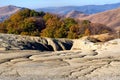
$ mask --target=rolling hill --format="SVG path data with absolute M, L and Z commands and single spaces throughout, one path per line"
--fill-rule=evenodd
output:
M 106 25 L 112 28 L 116 29 L 120 27 L 120 8 L 118 8 L 116 9 L 110 10 L 103 12 L 95 14 L 82 18 L 80 16 L 79 20 L 85 20 L 83 19 L 89 20 L 95 23 L 101 23 Z
M 87 15 L 94 14 L 101 12 L 102 12 L 113 9 L 118 8 L 120 7 L 120 3 L 115 3 L 117 4 L 112 4 L 98 5 L 92 5 L 78 6 L 72 6 L 58 7 L 54 7 L 42 8 L 34 9 L 37 11 L 42 11 L 51 13 L 56 14 L 67 16 L 70 17 L 68 16 L 72 17 L 74 16 L 74 17 L 78 16 L 76 17 L 81 16 L 79 17 L 83 16 L 82 17 Z M 6 19 L 11 15 L 15 13 L 17 11 L 21 9 L 23 9 L 23 8 L 11 5 L 7 5 L 9 6 L 0 7 L 0 22 Z M 81 12 L 84 13 L 85 14 L 81 14 Z M 80 14 L 77 13 L 79 13 L 80 11 Z
M 9 16 L 22 9 L 22 8 L 10 5 L 2 7 L 0 7 L 0 22 L 8 18 Z
M 69 18 L 70 17 L 71 18 L 75 18 L 79 17 L 82 18 L 87 16 L 89 15 L 87 15 L 82 12 L 73 10 L 73 11 L 70 12 L 65 15 L 64 16 L 64 17 Z

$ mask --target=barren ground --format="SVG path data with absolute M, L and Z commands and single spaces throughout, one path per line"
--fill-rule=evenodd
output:
M 120 53 L 107 53 L 111 50 L 107 49 L 109 50 L 101 51 L 95 51 L 89 50 L 91 51 L 79 51 L 81 50 L 73 51 L 65 51 L 47 52 L 43 52 L 31 50 L 26 50 L 20 51 L 22 50 L 13 51 L 15 50 L 7 51 L 1 51 L 0 54 L 0 80 L 119 80 L 120 76 Z M 105 53 L 103 55 L 103 52 L 107 52 Z

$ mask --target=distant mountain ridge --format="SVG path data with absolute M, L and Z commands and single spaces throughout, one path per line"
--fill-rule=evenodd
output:
M 14 6 L 12 5 L 7 5 L 9 6 L 0 7 L 0 22 L 3 21 L 16 12 L 24 8 Z
M 93 14 L 101 12 L 108 10 L 114 9 L 120 7 L 120 3 L 114 3 L 116 4 L 112 4 L 98 5 L 92 5 L 78 6 L 71 6 L 59 7 L 55 7 L 41 8 L 35 10 L 40 11 L 48 12 L 52 13 L 65 15 L 73 10 L 82 12 L 86 14 Z

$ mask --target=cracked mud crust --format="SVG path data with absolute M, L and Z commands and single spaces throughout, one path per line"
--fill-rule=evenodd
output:
M 18 50 L 16 51 L 2 51 L 0 54 L 0 80 L 119 80 L 120 76 L 120 53 L 116 54 L 116 56 L 112 55 L 108 55 L 110 54 L 105 51 L 104 52 L 104 54 L 102 54 L 103 52 L 95 51 L 73 51 L 65 51 L 47 52 L 43 52 L 31 50 L 26 50 L 20 51 L 22 50 Z

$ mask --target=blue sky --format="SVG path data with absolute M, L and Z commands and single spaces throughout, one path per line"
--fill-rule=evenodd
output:
M 94 5 L 92 4 L 96 5 L 107 4 L 116 3 L 120 2 L 120 0 L 0 0 L 0 7 L 8 5 L 13 5 L 23 7 L 32 8 L 32 9 L 36 8 L 51 7 L 68 6 L 75 6 L 90 5 Z

